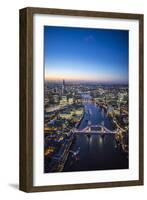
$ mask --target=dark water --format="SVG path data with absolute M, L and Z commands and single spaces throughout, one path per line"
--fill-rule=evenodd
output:
M 117 147 L 115 139 L 113 135 L 105 135 L 103 138 L 101 135 L 94 133 L 89 137 L 84 133 L 78 133 L 76 136 L 75 141 L 71 147 L 71 151 L 76 151 L 80 149 L 79 153 L 75 156 L 74 157 L 72 153 L 70 153 L 65 165 L 64 170 L 64 172 L 73 171 L 83 171 L 96 170 L 117 169 L 124 169 L 128 168 L 128 159 L 126 155 Z M 85 109 L 85 114 L 83 119 L 79 127 L 79 130 L 81 130 L 87 126 L 88 120 L 86 119 L 90 120 L 92 125 L 97 125 L 103 123 L 105 127 L 106 127 L 111 130 L 113 130 L 113 126 L 111 121 L 110 120 L 106 115 L 103 110 L 97 107 L 91 101 L 87 101 L 89 102 L 84 103 Z

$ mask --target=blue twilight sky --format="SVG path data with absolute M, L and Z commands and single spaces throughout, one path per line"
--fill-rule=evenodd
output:
M 125 30 L 96 29 L 88 28 L 78 28 L 62 27 L 44 26 L 44 52 L 45 74 L 45 79 L 50 80 L 63 80 L 61 79 L 70 80 L 95 81 L 102 83 L 128 83 L 128 37 L 129 33 Z

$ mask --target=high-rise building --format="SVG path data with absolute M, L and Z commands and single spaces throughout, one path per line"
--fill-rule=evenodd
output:
M 65 82 L 65 80 L 63 80 L 62 87 L 62 94 L 64 94 L 66 89 Z

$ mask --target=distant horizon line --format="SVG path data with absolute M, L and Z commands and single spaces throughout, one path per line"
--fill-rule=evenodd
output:
M 57 82 L 55 83 L 59 82 L 63 82 L 63 80 L 67 82 L 68 84 L 68 82 L 81 83 L 90 83 L 105 84 L 114 84 L 112 85 L 117 84 L 129 85 L 128 84 L 128 82 L 123 82 L 111 81 L 113 82 L 109 81 L 107 81 L 101 82 L 103 81 L 89 80 L 68 80 L 63 78 L 63 79 L 58 80 L 60 79 L 57 80 L 57 79 L 52 80 L 54 79 L 46 79 L 43 81 L 48 82 Z

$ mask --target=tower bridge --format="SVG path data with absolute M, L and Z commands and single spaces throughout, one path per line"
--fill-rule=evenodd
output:
M 114 134 L 118 133 L 119 129 L 118 131 L 118 128 L 115 130 L 114 131 L 110 130 L 103 125 L 87 125 L 84 129 L 80 130 L 77 129 L 73 132 L 78 133 L 92 134 L 96 133 L 94 134 Z

